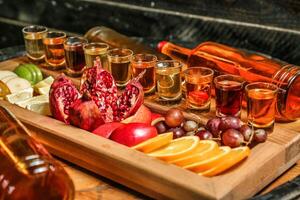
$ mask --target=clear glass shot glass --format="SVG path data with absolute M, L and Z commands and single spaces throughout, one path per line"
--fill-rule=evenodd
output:
M 43 42 L 45 50 L 45 60 L 48 65 L 48 67 L 54 70 L 56 70 L 64 68 L 65 60 L 64 43 L 66 39 L 66 35 L 64 32 L 60 32 L 55 31 L 51 32 L 48 32 L 44 38 L 43 37 Z
M 78 77 L 81 76 L 85 66 L 85 59 L 83 47 L 86 43 L 87 45 L 87 41 L 85 38 L 81 37 L 70 37 L 65 40 L 64 45 L 65 56 L 66 64 L 66 68 L 65 73 L 70 76 L 74 77 Z
M 155 70 L 156 78 L 156 93 L 159 98 L 163 100 L 170 101 L 178 100 L 181 99 L 182 95 L 181 84 L 181 77 L 182 63 L 178 61 L 172 60 L 166 60 L 164 61 L 158 61 L 156 64 Z
M 125 87 L 131 77 L 130 61 L 131 61 L 133 53 L 130 49 L 117 48 L 108 51 L 107 54 L 109 65 L 109 70 L 113 76 L 115 80 L 118 87 Z
M 185 79 L 186 89 L 186 100 L 187 106 L 189 109 L 207 112 L 210 110 L 211 100 L 211 88 L 214 72 L 213 70 L 205 67 L 192 67 L 187 69 L 183 72 L 183 74 Z
M 240 117 L 242 108 L 243 92 L 245 81 L 242 77 L 234 75 L 221 75 L 214 78 L 215 91 L 216 97 L 215 95 L 216 105 L 216 116 L 218 117 L 231 116 Z
M 103 68 L 107 70 L 108 70 L 108 65 L 107 52 L 109 48 L 109 45 L 105 43 L 89 43 L 83 46 L 84 51 L 86 64 L 87 67 L 91 67 L 94 66 L 94 61 L 95 61 L 97 57 L 99 57 Z
M 253 82 L 255 83 L 248 84 L 245 88 L 247 100 L 247 120 L 248 124 L 256 129 L 261 129 L 259 128 L 265 129 L 266 133 L 271 133 L 274 127 L 276 107 L 278 88 L 276 85 L 270 83 L 262 82 Z
M 31 25 L 23 28 L 22 30 L 25 43 L 26 54 L 28 58 L 34 61 L 41 61 L 44 59 L 45 55 L 44 49 L 43 38 L 45 37 L 48 30 L 46 27 L 42 26 L 35 25 Z
M 131 61 L 132 69 L 132 73 L 133 77 L 137 77 L 138 75 L 144 71 L 146 72 L 144 74 L 139 81 L 143 87 L 145 94 L 153 93 L 155 90 L 155 68 L 157 60 L 157 58 L 155 55 L 149 54 L 138 54 L 134 55 Z

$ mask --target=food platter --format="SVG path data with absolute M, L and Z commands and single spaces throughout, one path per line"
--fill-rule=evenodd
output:
M 9 109 L 31 130 L 34 137 L 46 145 L 53 154 L 87 169 L 120 183 L 154 198 L 165 199 L 243 199 L 251 197 L 263 188 L 295 163 L 300 157 L 300 123 L 296 121 L 291 123 L 281 124 L 277 123 L 273 132 L 265 143 L 260 144 L 252 148 L 249 158 L 231 170 L 221 175 L 210 178 L 203 177 L 191 172 L 148 156 L 142 153 L 104 138 L 99 137 L 81 129 L 71 126 L 66 125 L 59 121 L 49 117 L 40 115 L 4 101 L 0 101 L 0 105 L 6 106 Z M 0 70 L 12 70 L 21 63 L 29 61 L 24 57 L 3 61 L 0 65 Z M 153 101 L 151 97 L 147 97 L 144 104 L 155 112 L 164 113 L 170 107 L 167 105 L 161 105 Z M 204 124 L 212 113 L 204 114 L 196 114 L 185 112 L 184 114 L 186 118 L 195 120 L 200 123 Z M 46 75 L 56 76 L 62 72 L 51 71 L 41 67 L 42 71 Z M 79 84 L 79 79 L 73 79 L 75 84 Z

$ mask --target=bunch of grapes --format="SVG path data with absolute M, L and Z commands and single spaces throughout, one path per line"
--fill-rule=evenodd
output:
M 168 111 L 163 119 L 162 118 L 155 123 L 154 125 L 156 128 L 159 134 L 169 132 L 173 132 L 173 137 L 174 139 L 188 135 L 194 135 L 197 131 L 199 126 L 198 125 L 195 121 L 185 121 L 182 111 L 178 109 L 173 108 L 169 110 Z
M 267 138 L 267 134 L 264 129 L 259 129 L 255 130 L 251 128 L 247 125 L 242 122 L 239 118 L 229 116 L 227 117 L 218 118 L 216 117 L 211 119 L 206 123 L 205 129 L 199 131 L 196 135 L 201 139 L 213 139 L 221 142 L 221 144 L 234 148 L 234 147 L 238 147 L 244 145 L 248 145 L 254 142 L 259 143 L 265 142 Z

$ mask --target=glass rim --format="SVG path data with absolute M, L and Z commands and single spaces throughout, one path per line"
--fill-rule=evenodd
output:
M 83 48 L 88 50 L 97 49 L 98 48 L 102 50 L 106 50 L 109 49 L 109 45 L 107 43 L 99 42 L 94 42 L 90 43 L 84 44 Z M 103 47 L 93 47 L 89 49 L 88 46 L 92 46 L 93 45 L 103 45 Z
M 171 68 L 175 69 L 180 68 L 182 68 L 183 65 L 182 62 L 175 60 L 164 60 L 160 61 L 157 61 L 156 64 L 156 68 L 158 69 Z M 163 66 L 157 66 L 162 63 L 178 63 L 178 65 L 176 66 L 169 66 L 171 65 Z
M 107 51 L 107 56 L 110 58 L 125 58 L 129 57 L 128 58 L 133 56 L 133 51 L 129 49 L 125 48 L 115 48 Z M 114 51 L 126 51 L 130 53 L 131 54 L 125 55 L 111 55 L 112 52 L 116 52 Z
M 249 87 L 257 85 L 257 86 L 261 85 L 259 86 L 263 86 L 265 87 L 261 87 L 251 88 L 252 89 L 258 89 L 262 88 L 266 89 L 270 89 L 272 91 L 269 93 L 277 93 L 279 89 L 279 87 L 272 83 L 266 82 L 252 82 L 254 83 L 250 83 L 245 86 L 245 91 L 248 92 L 250 90 Z
M 62 31 L 51 31 L 47 32 L 47 33 L 44 39 L 61 39 L 66 37 L 66 33 Z M 53 37 L 48 37 L 48 34 L 63 34 L 61 36 Z
M 191 67 L 189 68 L 184 70 L 183 73 L 184 75 L 189 77 L 193 76 L 193 74 L 189 74 L 188 72 L 194 69 L 202 70 L 206 70 L 210 72 L 210 73 L 205 75 L 201 75 L 201 78 L 206 78 L 214 75 L 214 70 L 211 69 L 206 67 Z
M 44 26 L 38 25 L 28 25 L 30 26 L 26 26 L 22 28 L 22 32 L 28 34 L 35 34 L 48 32 L 48 28 Z M 40 28 L 45 30 L 38 31 L 32 32 L 34 31 L 27 31 L 25 30 L 30 28 Z
M 157 56 L 153 54 L 145 54 L 139 53 L 141 54 L 134 54 L 132 57 L 131 62 L 138 63 L 151 63 L 155 62 L 156 64 L 157 60 Z M 152 60 L 147 61 L 141 60 L 139 60 L 135 61 L 137 60 L 133 60 L 139 56 L 149 57 L 147 56 L 152 57 Z
M 242 87 L 246 82 L 246 80 L 242 77 L 238 75 L 224 74 L 222 75 L 220 75 L 214 78 L 214 84 L 219 86 L 221 87 L 225 85 L 227 84 L 224 84 L 218 82 L 219 80 L 217 79 L 228 77 L 236 78 L 235 81 L 238 81 Z M 225 78 L 224 80 L 226 80 Z M 228 80 L 230 80 L 229 78 Z M 238 79 L 240 80 L 237 80 Z
M 82 46 L 87 43 L 88 43 L 88 40 L 86 38 L 78 36 L 73 36 L 66 38 L 66 40 L 64 41 L 64 45 L 70 47 L 81 46 L 82 44 Z M 68 42 L 70 42 L 68 41 L 72 39 L 79 39 L 81 43 L 69 44 L 66 43 Z

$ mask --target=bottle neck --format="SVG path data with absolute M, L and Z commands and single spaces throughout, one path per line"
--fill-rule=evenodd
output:
M 167 42 L 162 46 L 161 50 L 161 54 L 162 53 L 172 58 L 173 59 L 178 60 L 186 64 L 187 64 L 188 60 L 189 57 L 192 51 L 190 49 L 178 46 L 169 42 Z

